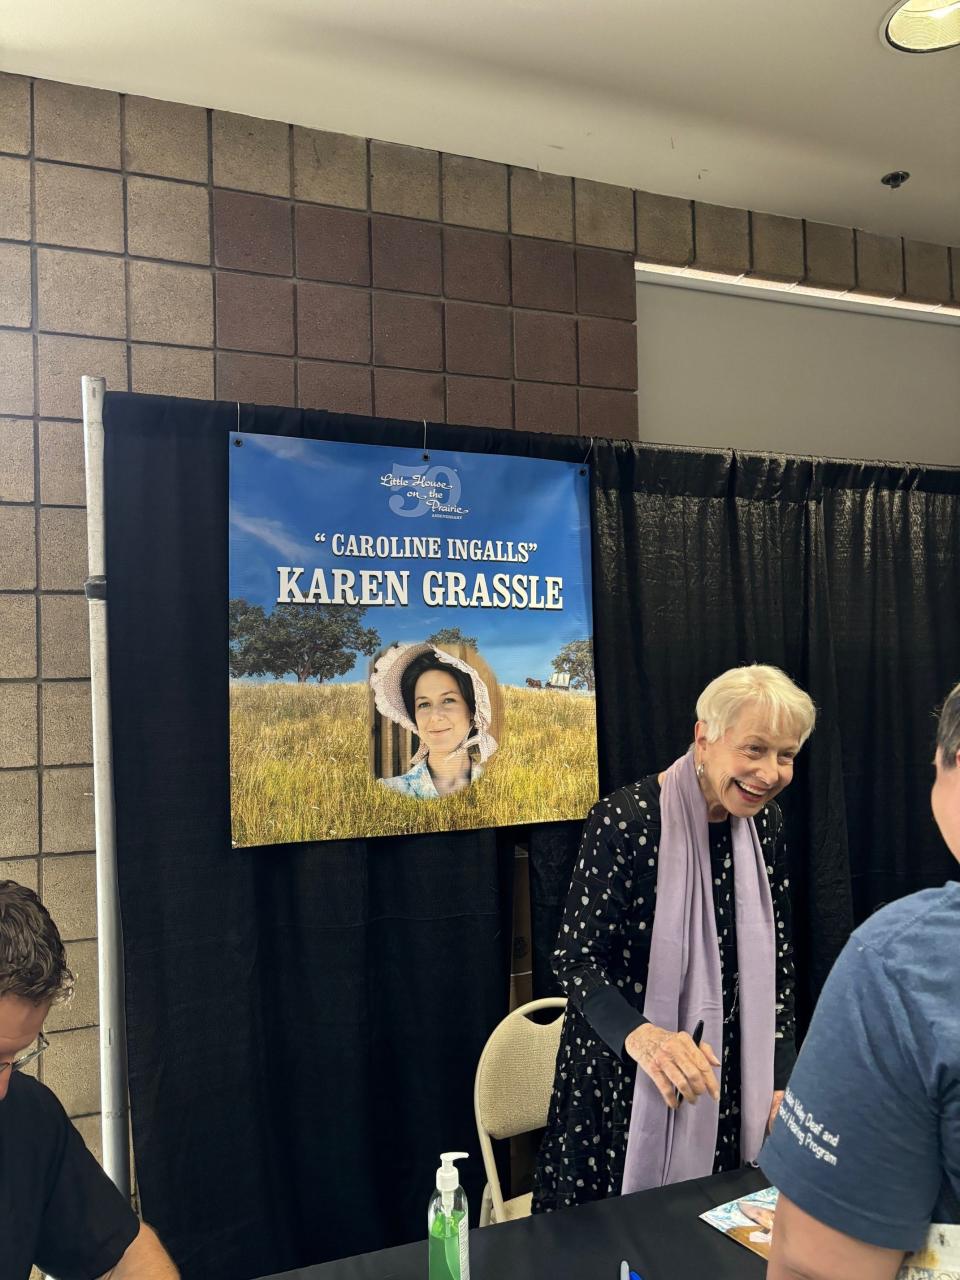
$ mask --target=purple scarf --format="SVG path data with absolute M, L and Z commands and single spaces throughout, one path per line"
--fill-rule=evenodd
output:
M 722 1061 L 723 1002 L 706 803 L 698 782 L 692 749 L 667 770 L 660 795 L 661 821 L 656 905 L 643 1016 L 667 1030 L 692 1032 L 701 1017 L 705 1022 L 704 1038 Z M 741 1159 L 755 1161 L 763 1141 L 772 1098 L 775 1027 L 775 932 L 772 899 L 763 856 L 753 819 L 731 818 L 736 911 L 741 1043 Z M 686 1102 L 674 1112 L 667 1107 L 652 1080 L 638 1066 L 622 1185 L 622 1194 L 712 1174 L 717 1137 L 718 1105 L 705 1093 L 694 1106 Z

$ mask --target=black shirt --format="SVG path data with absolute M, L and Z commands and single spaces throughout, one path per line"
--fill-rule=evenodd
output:
M 95 1280 L 115 1266 L 139 1232 L 139 1220 L 89 1152 L 55 1095 L 38 1081 L 18 1073 L 13 1075 L 6 1098 L 0 1101 L 0 1280 L 28 1280 L 32 1264 L 59 1280 Z

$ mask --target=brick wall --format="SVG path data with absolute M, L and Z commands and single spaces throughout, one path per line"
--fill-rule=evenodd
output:
M 634 252 L 644 258 L 946 300 L 960 295 L 960 251 L 727 208 L 164 102 L 0 74 L 0 873 L 38 887 L 61 927 L 79 980 L 75 1002 L 51 1017 L 51 1046 L 40 1069 L 97 1150 L 98 1070 L 91 754 L 86 616 L 85 517 L 79 382 L 82 373 L 103 373 L 109 388 L 304 406 L 408 418 L 637 439 Z

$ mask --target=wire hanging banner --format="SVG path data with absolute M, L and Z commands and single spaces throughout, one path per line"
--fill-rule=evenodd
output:
M 244 846 L 466 829 L 583 818 L 598 796 L 590 558 L 589 479 L 582 464 L 426 449 L 426 427 L 421 450 L 231 432 L 230 483 L 229 648 L 233 843 Z

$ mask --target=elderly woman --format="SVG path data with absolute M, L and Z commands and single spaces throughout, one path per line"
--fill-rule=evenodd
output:
M 482 678 L 470 664 L 428 643 L 391 646 L 375 665 L 371 681 L 378 711 L 417 735 L 420 744 L 411 761 L 411 768 L 403 775 L 379 779 L 381 785 L 396 792 L 421 799 L 434 799 L 460 791 L 482 776 L 484 763 L 499 747 L 490 732 L 492 715 L 489 691 Z
M 777 668 L 755 665 L 728 670 L 710 683 L 698 699 L 694 742 L 688 752 L 667 769 L 615 792 L 595 806 L 587 820 L 553 964 L 568 999 L 548 1120 L 535 1171 L 534 1213 L 731 1169 L 756 1158 L 795 1058 L 788 880 L 782 818 L 774 797 L 792 781 L 795 756 L 814 728 L 815 709 L 810 698 Z M 704 1037 L 698 1048 L 691 1035 L 701 1022 Z

